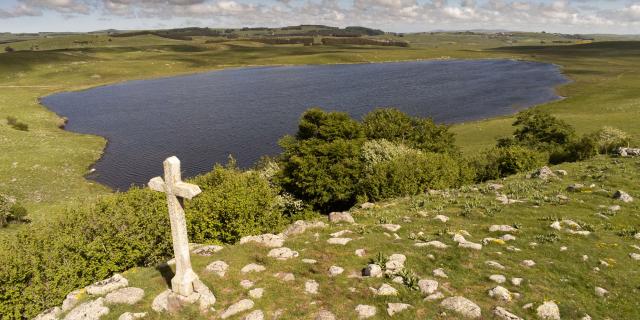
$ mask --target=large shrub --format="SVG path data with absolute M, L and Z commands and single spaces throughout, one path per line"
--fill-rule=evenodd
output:
M 365 133 L 368 139 L 372 140 L 377 139 L 383 139 L 394 142 L 399 143 L 428 152 L 447 153 L 453 153 L 457 152 L 454 134 L 449 131 L 449 127 L 445 125 L 438 125 L 428 118 L 411 117 L 396 109 L 392 108 L 381 108 L 368 113 L 363 119 L 363 125 Z
M 483 181 L 501 178 L 510 175 L 531 170 L 541 166 L 547 163 L 548 155 L 542 152 L 525 147 L 516 145 L 497 147 L 487 150 L 475 157 L 471 161 L 471 165 L 474 169 L 476 173 L 476 181 Z
M 523 111 L 518 114 L 516 120 L 512 125 L 518 127 L 514 132 L 514 137 L 518 144 L 537 149 L 545 148 L 556 145 L 565 145 L 571 142 L 575 137 L 575 131 L 569 124 L 553 116 L 547 112 L 536 108 Z
M 256 171 L 243 172 L 232 164 L 225 167 L 216 164 L 212 172 L 194 178 L 193 183 L 199 185 L 203 192 L 187 204 L 186 213 L 191 241 L 200 243 L 209 242 L 219 242 L 232 243 L 238 241 L 242 236 L 266 233 L 279 229 L 287 222 L 283 214 L 286 204 L 279 196 L 277 190 L 271 187 L 268 180 Z
M 115 272 L 123 271 L 135 266 L 145 266 L 154 265 L 168 258 L 171 251 L 171 238 L 166 204 L 162 194 L 145 189 L 132 189 L 131 191 L 105 197 L 93 204 L 69 210 L 60 220 L 48 221 L 46 225 L 28 225 L 15 237 L 0 243 L 0 313 L 2 319 L 12 319 L 31 318 L 45 309 L 61 303 L 68 292 L 104 278 Z

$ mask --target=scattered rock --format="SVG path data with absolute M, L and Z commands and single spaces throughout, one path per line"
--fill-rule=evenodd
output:
M 193 250 L 193 254 L 195 254 L 201 256 L 211 256 L 215 253 L 218 252 L 223 249 L 223 247 L 218 245 L 206 245 Z
M 229 265 L 225 262 L 220 260 L 210 263 L 205 269 L 205 271 L 214 273 L 220 277 L 224 277 L 229 267 Z
M 285 247 L 280 247 L 282 248 L 275 248 L 269 251 L 268 256 L 274 258 L 278 260 L 286 260 L 300 256 L 299 255 L 299 253 L 290 249 Z
M 95 283 L 85 288 L 87 293 L 93 295 L 103 295 L 115 290 L 121 288 L 128 286 L 128 280 L 119 274 L 115 274 L 109 278 Z
M 523 319 L 501 307 L 498 306 L 494 308 L 493 313 L 498 319 L 507 320 L 521 320 Z
M 349 212 L 331 212 L 329 215 L 329 220 L 331 223 L 335 223 L 344 222 L 353 224 L 355 221 Z
M 600 287 L 595 287 L 595 294 L 600 297 L 604 297 L 609 294 L 608 290 L 605 289 Z
M 263 266 L 258 264 L 252 263 L 245 266 L 240 270 L 241 272 L 241 273 L 260 272 L 264 271 L 267 269 Z M 275 249 L 273 250 L 278 250 L 276 249 Z
M 621 190 L 619 190 L 614 193 L 613 198 L 619 200 L 624 201 L 622 202 L 628 203 L 633 202 L 633 197 L 632 197 L 628 194 L 625 192 Z
M 364 249 L 356 249 L 355 251 L 355 255 L 359 257 L 364 257 L 366 254 L 366 250 Z
M 309 222 L 301 220 L 297 220 L 286 229 L 283 233 L 284 236 L 287 237 L 304 233 L 307 230 L 315 228 L 322 228 L 327 227 L 325 223 L 321 221 Z
M 489 231 L 492 232 L 518 232 L 518 229 L 508 225 L 493 225 L 489 227 Z
M 426 279 L 419 280 L 418 285 L 422 294 L 426 295 L 429 295 L 434 293 L 438 289 L 438 285 L 439 285 L 438 281 L 427 279 Z
M 143 318 L 147 316 L 147 312 L 131 313 L 133 312 L 125 312 L 117 319 L 120 320 L 132 320 L 139 319 Z
M 249 291 L 249 296 L 254 299 L 257 299 L 262 298 L 264 291 L 264 289 L 262 288 L 256 288 Z
M 356 306 L 355 310 L 357 314 L 359 319 L 364 319 L 372 317 L 376 315 L 377 311 L 375 306 L 365 305 L 360 304 Z
M 375 294 L 381 296 L 395 296 L 399 293 L 396 289 L 386 283 L 381 285 L 378 289 L 372 288 L 370 286 L 370 290 Z
M 511 301 L 512 297 L 510 291 L 507 289 L 501 286 L 496 286 L 488 292 L 489 296 L 496 299 L 506 302 L 507 302 Z
M 470 242 L 462 242 L 458 244 L 458 247 L 463 248 L 471 249 L 476 250 L 481 250 L 482 248 L 482 244 Z
M 494 183 L 490 183 L 488 184 L 487 185 L 488 189 L 493 191 L 497 191 L 503 188 L 504 186 L 501 184 Z
M 285 239 L 282 235 L 266 234 L 251 236 L 245 236 L 240 239 L 240 244 L 245 244 L 251 242 L 253 242 L 263 246 L 271 248 L 275 248 L 282 247 L 284 244 Z
M 448 217 L 444 215 L 437 215 L 432 219 L 440 221 L 444 223 L 448 222 L 449 221 L 449 217 Z
M 535 261 L 531 260 L 523 260 L 521 263 L 522 266 L 527 267 L 532 267 L 536 265 Z
M 486 265 L 490 267 L 502 270 L 506 269 L 503 265 L 495 261 L 486 261 L 485 264 Z
M 363 276 L 372 277 L 381 277 L 384 275 L 380 266 L 376 264 L 369 264 L 363 271 Z
M 398 272 L 404 269 L 404 263 L 406 260 L 406 256 L 402 254 L 391 254 L 393 255 L 389 256 L 388 260 L 385 265 L 386 272 L 390 274 L 393 274 Z
M 275 276 L 275 277 L 281 280 L 286 282 L 289 281 L 293 281 L 295 280 L 295 276 L 293 273 L 279 272 L 273 275 Z
M 303 263 L 310 264 L 315 264 L 318 262 L 314 259 L 303 259 L 301 260 Z
M 516 286 L 520 286 L 523 281 L 523 278 L 512 278 L 511 281 L 512 284 Z
M 263 311 L 261 310 L 255 310 L 250 313 L 246 315 L 243 319 L 244 320 L 264 320 L 265 317 Z
M 505 282 L 506 281 L 506 277 L 503 275 L 498 275 L 497 274 L 489 276 L 489 279 L 494 282 L 501 284 Z
M 64 311 L 59 307 L 53 307 L 43 312 L 36 316 L 33 320 L 58 320 L 59 315 Z
M 135 304 L 141 300 L 144 296 L 144 290 L 140 288 L 130 287 L 126 287 L 124 288 L 118 289 L 107 294 L 104 301 L 108 304 L 127 304 L 131 305 Z
M 331 266 L 329 269 L 329 276 L 333 277 L 341 274 L 344 272 L 344 268 L 337 266 Z
M 442 268 L 439 268 L 432 271 L 432 272 L 435 277 L 446 278 L 448 278 L 448 276 Z
M 470 300 L 465 298 L 461 296 L 457 296 L 453 297 L 450 297 L 443 300 L 440 305 L 444 308 L 448 310 L 456 312 L 468 318 L 472 318 L 472 319 L 481 317 L 481 310 L 479 306 Z
M 636 253 L 630 253 L 629 255 L 633 260 L 640 261 L 640 254 Z
M 319 285 L 315 280 L 307 280 L 305 284 L 305 292 L 311 294 L 316 294 L 318 293 Z
M 254 283 L 253 281 L 245 279 L 240 281 L 240 286 L 246 289 L 253 287 Z
M 434 241 L 430 241 L 425 243 L 425 245 L 429 247 L 433 247 L 439 249 L 445 249 L 449 247 L 449 246 L 439 241 L 435 240 Z
M 333 244 L 344 245 L 353 240 L 350 238 L 329 238 L 327 241 L 328 244 Z
M 578 183 L 573 183 L 575 184 L 571 184 L 567 187 L 567 191 L 574 192 L 580 192 L 586 187 L 582 184 Z
M 333 313 L 327 310 L 323 309 L 319 311 L 315 318 L 315 320 L 336 320 L 337 318 Z
M 244 299 L 235 303 L 230 306 L 220 315 L 221 319 L 225 319 L 232 316 L 237 314 L 251 309 L 254 307 L 254 303 L 252 300 L 248 299 Z
M 556 303 L 552 301 L 546 301 L 536 309 L 537 315 L 540 319 L 551 320 L 560 320 L 560 312 L 558 307 Z
M 430 301 L 443 299 L 444 297 L 444 295 L 440 292 L 435 292 L 435 293 L 428 296 L 423 300 L 427 301 Z
M 389 316 L 392 316 L 396 314 L 412 307 L 411 305 L 404 303 L 388 303 L 387 306 L 387 312 Z
M 104 298 L 101 298 L 83 303 L 79 305 L 70 311 L 64 318 L 64 320 L 97 320 L 101 317 L 109 313 L 109 308 L 104 305 Z
M 538 178 L 543 180 L 547 180 L 551 178 L 557 178 L 557 176 L 549 167 L 545 166 L 535 171 L 531 176 L 534 178 Z

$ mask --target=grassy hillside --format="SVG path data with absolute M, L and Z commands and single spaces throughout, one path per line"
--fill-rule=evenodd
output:
M 620 127 L 638 138 L 640 129 L 632 125 L 638 100 L 638 76 L 630 71 L 638 68 L 638 44 L 634 42 L 601 43 L 566 46 L 580 41 L 550 34 L 521 34 L 494 36 L 464 33 L 435 33 L 398 36 L 382 36 L 411 42 L 410 48 L 363 46 L 328 46 L 272 45 L 243 41 L 229 41 L 218 43 L 204 43 L 211 37 L 196 37 L 191 41 L 173 40 L 150 35 L 130 37 L 113 37 L 103 34 L 38 37 L 4 45 L 14 48 L 15 52 L 0 54 L 0 120 L 10 115 L 29 125 L 29 131 L 18 131 L 0 121 L 0 192 L 14 196 L 28 208 L 35 222 L 46 221 L 46 217 L 56 215 L 60 208 L 109 192 L 106 188 L 85 180 L 83 176 L 100 156 L 106 141 L 99 137 L 73 134 L 59 129 L 62 120 L 38 104 L 38 98 L 56 92 L 82 89 L 121 81 L 206 71 L 229 67 L 260 65 L 355 63 L 444 58 L 516 58 L 558 63 L 574 82 L 558 90 L 568 99 L 545 106 L 583 131 L 595 129 L 607 124 Z M 495 137 L 504 135 L 511 131 L 511 119 L 502 118 L 455 126 L 459 144 L 470 153 L 493 142 Z M 539 45 L 543 47 L 516 47 L 520 44 Z M 570 42 L 552 46 L 559 39 Z
M 535 319 L 536 308 L 546 301 L 555 301 L 563 319 L 579 319 L 588 314 L 594 319 L 635 319 L 640 317 L 640 262 L 631 258 L 630 253 L 640 254 L 639 240 L 633 237 L 640 231 L 640 218 L 637 201 L 628 204 L 611 197 L 620 188 L 634 196 L 640 194 L 640 189 L 635 181 L 640 172 L 637 159 L 600 157 L 587 162 L 566 164 L 551 169 L 565 169 L 569 174 L 548 180 L 530 179 L 518 174 L 498 183 L 504 186 L 495 192 L 489 184 L 484 184 L 379 203 L 370 209 L 351 209 L 356 223 L 329 224 L 327 228 L 311 229 L 302 234 L 288 237 L 283 246 L 299 252 L 299 256 L 282 262 L 267 255 L 270 249 L 253 243 L 228 246 L 210 256 L 193 255 L 194 269 L 213 291 L 218 300 L 208 316 L 200 314 L 195 306 L 188 308 L 171 319 L 201 319 L 216 318 L 232 304 L 242 299 L 252 299 L 255 303 L 253 310 L 262 310 L 269 319 L 280 313 L 279 319 L 314 319 L 320 310 L 328 310 L 340 319 L 357 319 L 355 308 L 359 303 L 377 308 L 375 319 L 387 319 L 387 303 L 408 303 L 412 307 L 393 316 L 398 319 L 461 319 L 461 315 L 440 306 L 442 298 L 428 301 L 420 290 L 391 280 L 395 277 L 379 278 L 361 277 L 361 270 L 381 255 L 402 254 L 406 256 L 405 270 L 409 280 L 430 279 L 438 281 L 438 291 L 445 297 L 462 296 L 476 303 L 482 309 L 482 319 L 499 319 L 492 314 L 493 307 L 500 306 L 525 319 Z M 144 299 L 134 305 L 112 304 L 110 313 L 102 319 L 116 319 L 124 312 L 148 312 L 146 319 L 164 319 L 170 316 L 151 310 L 153 299 L 167 287 L 172 271 L 167 266 L 155 268 L 139 268 L 123 273 L 131 286 L 145 289 Z M 461 248 L 453 240 L 454 234 L 464 234 L 467 241 L 486 244 L 479 250 Z M 230 266 L 223 278 L 205 269 L 209 264 L 219 260 Z M 509 290 L 511 302 L 489 297 L 488 291 L 499 285 Z M 384 282 L 399 291 L 396 296 L 376 296 L 369 287 L 379 288 Z M 327 243 L 334 232 L 343 232 L 340 236 L 353 239 L 344 246 Z M 241 268 L 250 263 L 262 265 L 267 269 L 261 272 L 241 273 Z M 315 280 L 320 286 L 317 294 L 305 293 L 305 282 Z M 550 226 L 559 220 L 573 220 L 579 227 L 567 227 L 566 221 L 561 231 Z M 490 232 L 491 225 L 512 226 L 518 230 L 506 232 Z M 417 245 L 430 241 L 440 241 L 449 247 L 443 249 Z M 519 202 L 506 205 L 496 199 L 499 193 Z M 585 188 L 577 192 L 566 191 L 567 186 L 574 183 L 584 184 Z M 249 290 L 263 287 L 264 293 L 261 298 L 250 297 Z M 345 268 L 342 274 L 328 276 L 330 266 Z M 488 278 L 493 275 L 504 275 L 506 282 L 499 284 Z M 401 228 L 395 232 L 384 229 L 381 224 L 397 224 Z M 284 281 L 276 273 L 293 273 L 294 280 Z M 255 282 L 252 288 L 244 288 L 239 284 L 243 279 Z M 603 297 L 596 295 L 596 286 L 609 291 Z M 84 293 L 80 295 L 82 302 L 97 298 Z M 448 278 L 434 275 L 435 269 L 442 269 Z M 494 240 L 510 233 L 515 240 Z M 523 260 L 533 260 L 536 266 L 524 267 Z M 448 217 L 447 223 L 434 219 L 437 215 Z M 512 284 L 512 278 L 523 278 L 521 285 Z M 575 230 L 589 231 L 588 235 L 571 234 Z M 355 255 L 356 249 L 365 249 L 364 256 Z M 230 319 L 242 319 L 248 310 Z M 314 259 L 316 263 L 305 263 L 302 259 Z M 609 208 L 620 205 L 619 210 Z

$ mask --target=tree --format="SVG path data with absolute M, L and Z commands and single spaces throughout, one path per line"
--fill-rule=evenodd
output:
M 571 142 L 575 139 L 575 131 L 570 125 L 546 112 L 539 109 L 529 109 L 518 114 L 513 126 L 519 127 L 514 132 L 514 137 L 519 144 L 537 149 L 552 146 L 560 146 L 565 145 Z

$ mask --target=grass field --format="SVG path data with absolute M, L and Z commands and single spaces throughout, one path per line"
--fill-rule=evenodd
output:
M 102 319 L 116 319 L 124 312 L 148 312 L 146 319 L 214 319 L 232 304 L 242 299 L 251 298 L 269 320 L 281 313 L 280 319 L 314 319 L 319 310 L 328 310 L 341 319 L 357 319 L 355 308 L 359 303 L 377 307 L 377 315 L 370 319 L 387 319 L 387 303 L 408 303 L 412 308 L 395 315 L 393 319 L 463 319 L 460 315 L 440 306 L 440 299 L 425 302 L 425 294 L 385 278 L 360 277 L 360 271 L 380 253 L 387 256 L 397 253 L 406 255 L 405 268 L 421 279 L 436 279 L 439 283 L 438 289 L 445 297 L 463 296 L 475 302 L 482 310 L 482 319 L 500 319 L 492 315 L 493 307 L 501 306 L 525 319 L 536 319 L 536 308 L 545 301 L 554 301 L 559 307 L 562 319 L 580 319 L 588 314 L 594 319 L 637 319 L 640 315 L 640 271 L 630 254 L 640 252 L 634 235 L 640 226 L 637 202 L 624 203 L 611 197 L 615 190 L 621 189 L 635 195 L 640 194 L 640 189 L 634 180 L 640 173 L 637 159 L 599 157 L 584 163 L 570 163 L 552 168 L 568 170 L 568 175 L 552 180 L 527 179 L 522 175 L 512 176 L 502 182 L 504 186 L 499 192 L 523 202 L 507 205 L 498 204 L 495 191 L 486 184 L 378 203 L 374 209 L 351 209 L 357 224 L 333 224 L 326 228 L 307 230 L 304 234 L 289 237 L 283 245 L 300 253 L 299 257 L 284 261 L 268 257 L 269 248 L 251 244 L 231 245 L 208 257 L 192 254 L 194 269 L 217 297 L 214 311 L 202 316 L 194 305 L 173 316 L 152 311 L 152 300 L 167 288 L 167 280 L 172 276 L 169 268 L 135 268 L 124 273 L 130 285 L 145 289 L 144 299 L 134 305 L 110 305 L 111 312 Z M 489 232 L 490 225 L 516 226 L 517 230 L 509 232 L 516 238 L 508 241 L 488 240 L 481 250 L 463 249 L 452 241 L 453 234 L 468 232 L 467 240 L 480 243 L 486 238 L 499 238 L 507 232 Z M 488 291 L 499 285 L 488 278 L 492 275 L 504 275 L 507 280 L 501 285 L 509 290 L 511 301 L 501 301 L 488 295 Z M 557 230 L 550 227 L 553 222 L 569 218 L 591 233 L 587 235 L 570 234 L 569 229 Z M 226 262 L 230 267 L 224 278 L 206 270 L 207 265 L 218 260 Z M 350 230 L 343 237 L 354 239 L 344 246 L 326 243 L 331 233 Z M 385 282 L 398 290 L 397 296 L 376 296 L 369 288 L 377 288 Z M 252 280 L 255 288 L 264 288 L 263 298 L 249 297 L 249 290 L 240 286 L 241 280 Z M 267 270 L 257 273 L 241 273 L 240 268 L 251 263 L 261 264 Z M 447 244 L 449 248 L 417 247 L 416 243 L 435 240 Z M 305 293 L 305 282 L 314 279 L 319 285 L 318 295 Z M 578 192 L 569 192 L 565 189 L 571 182 L 592 186 Z M 284 282 L 273 275 L 280 272 L 294 274 L 295 280 Z M 345 268 L 342 274 L 330 277 L 327 270 L 333 265 Z M 402 226 L 396 233 L 381 228 L 383 222 Z M 442 269 L 449 278 L 433 276 L 434 269 Z M 596 286 L 609 291 L 603 298 L 596 294 Z M 435 220 L 437 214 L 451 218 L 446 223 Z M 532 267 L 522 266 L 523 260 L 532 260 L 537 264 Z M 364 249 L 367 253 L 360 258 L 354 254 L 356 249 Z M 521 285 L 512 284 L 511 278 L 523 278 Z M 499 263 L 504 269 L 488 265 L 487 260 Z M 622 208 L 616 212 L 606 209 L 614 204 Z M 301 259 L 315 259 L 317 264 L 303 263 Z M 82 294 L 82 302 L 96 297 Z M 230 319 L 242 319 L 247 311 Z
M 57 215 L 63 208 L 108 192 L 107 188 L 86 180 L 83 176 L 100 156 L 106 141 L 99 137 L 71 133 L 59 129 L 62 120 L 39 104 L 37 98 L 57 92 L 75 90 L 134 79 L 142 79 L 206 71 L 238 66 L 345 63 L 358 63 L 426 59 L 514 58 L 556 63 L 573 82 L 558 89 L 566 99 L 543 106 L 575 126 L 581 132 L 597 129 L 605 124 L 618 127 L 630 133 L 637 140 L 640 130 L 635 124 L 640 108 L 640 75 L 632 71 L 640 69 L 640 42 L 600 42 L 574 45 L 578 40 L 563 40 L 571 43 L 553 43 L 563 37 L 550 34 L 517 34 L 510 36 L 491 37 L 485 34 L 464 34 L 436 33 L 407 35 L 401 38 L 413 44 L 408 48 L 357 46 L 316 46 L 282 45 L 274 46 L 242 41 L 206 44 L 207 37 L 197 37 L 192 41 L 171 40 L 150 35 L 118 38 L 103 34 L 66 36 L 29 39 L 0 46 L 11 46 L 16 52 L 0 53 L 0 193 L 14 196 L 28 208 L 35 223 L 46 222 L 47 217 Z M 468 153 L 493 144 L 494 138 L 511 132 L 509 116 L 496 119 L 457 125 L 452 130 L 458 134 L 458 142 Z M 3 123 L 6 116 L 13 116 L 29 125 L 30 131 L 18 131 Z

